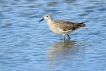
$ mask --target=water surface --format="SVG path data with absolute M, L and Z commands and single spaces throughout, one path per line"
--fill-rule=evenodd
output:
M 45 0 L 0 0 L 0 71 L 106 71 L 106 1 L 104 0 L 57 0 Z M 84 22 L 86 25 L 86 27 L 78 29 L 72 33 L 70 33 L 71 39 L 69 40 L 64 40 L 66 41 L 61 40 L 62 36 L 57 35 L 51 32 L 47 25 L 45 21 L 40 22 L 39 24 L 39 20 L 43 18 L 44 14 L 48 14 L 47 13 L 51 14 L 53 18 L 53 19 L 57 19 L 61 20 L 62 19 L 71 21 L 76 22 Z

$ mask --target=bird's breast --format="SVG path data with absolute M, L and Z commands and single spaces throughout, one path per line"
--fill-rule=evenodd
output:
M 69 31 L 65 31 L 61 28 L 60 28 L 58 23 L 50 22 L 48 22 L 48 25 L 51 31 L 57 34 L 64 35 L 62 34 L 67 34 L 68 32 Z
M 55 33 L 59 32 L 58 31 L 58 27 L 54 24 L 50 22 L 49 21 L 48 26 L 52 32 L 53 31 Z

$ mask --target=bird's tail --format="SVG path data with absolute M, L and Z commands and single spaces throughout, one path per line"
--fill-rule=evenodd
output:
M 75 29 L 82 27 L 85 27 L 85 24 L 81 22 L 82 23 L 76 23 L 74 26 Z

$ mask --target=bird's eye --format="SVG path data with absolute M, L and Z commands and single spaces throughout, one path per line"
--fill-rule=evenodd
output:
M 47 15 L 46 17 L 48 17 Z

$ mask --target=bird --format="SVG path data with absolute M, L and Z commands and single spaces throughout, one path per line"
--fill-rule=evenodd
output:
M 75 30 L 81 27 L 85 27 L 85 24 L 83 22 L 79 23 L 71 22 L 72 21 L 60 20 L 53 20 L 50 14 L 45 14 L 43 18 L 43 19 L 40 20 L 39 23 L 44 20 L 46 20 L 49 28 L 50 28 L 51 31 L 55 33 L 63 36 L 64 38 L 62 39 L 66 40 L 65 39 L 66 34 L 67 35 L 69 40 L 70 38 L 69 32 L 70 33 Z

